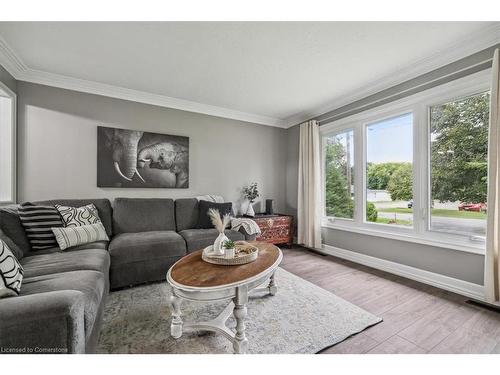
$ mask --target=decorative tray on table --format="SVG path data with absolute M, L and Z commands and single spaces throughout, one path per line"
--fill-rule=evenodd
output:
M 227 258 L 223 255 L 215 255 L 213 251 L 213 244 L 205 248 L 202 253 L 202 260 L 209 263 L 221 265 L 239 265 L 246 264 L 252 262 L 256 260 L 258 256 L 258 248 L 255 246 L 245 241 L 235 241 L 235 256 L 232 258 Z

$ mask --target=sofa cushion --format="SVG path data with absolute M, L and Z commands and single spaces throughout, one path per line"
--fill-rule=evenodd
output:
M 21 249 L 24 255 L 30 252 L 31 248 L 30 244 L 20 220 L 18 212 L 18 205 L 11 205 L 0 208 L 0 227 L 7 236 Z
M 212 229 L 214 226 L 209 215 L 209 210 L 212 209 L 218 210 L 221 216 L 227 215 L 231 215 L 232 209 L 232 202 L 218 203 L 207 201 L 200 200 L 199 203 L 198 210 L 199 214 L 198 218 L 197 227 L 199 229 Z
M 211 229 L 190 229 L 184 230 L 178 233 L 185 239 L 187 246 L 187 251 L 190 252 L 205 248 L 206 247 L 213 244 L 219 233 L 215 228 Z M 234 241 L 241 240 L 245 239 L 243 234 L 239 232 L 231 230 L 226 230 L 225 233 L 228 238 Z
M 38 204 L 46 204 L 55 205 L 57 204 L 65 206 L 78 207 L 84 206 L 89 204 L 93 204 L 97 209 L 99 217 L 105 228 L 108 236 L 112 236 L 113 233 L 112 228 L 112 210 L 110 201 L 107 199 L 60 199 L 56 200 L 51 200 L 32 202 Z
M 111 257 L 111 261 L 113 265 L 136 262 L 157 258 L 177 256 L 182 256 L 186 254 L 186 245 L 182 237 L 177 233 L 173 231 L 149 231 L 151 232 L 131 233 L 123 233 L 115 236 L 112 240 L 109 246 L 109 252 Z
M 107 250 L 108 248 L 109 241 L 97 241 L 91 243 L 79 245 L 68 248 L 64 250 L 66 252 L 83 250 L 90 249 L 100 249 Z M 51 248 L 25 254 L 25 256 L 33 256 L 43 254 L 57 253 L 62 251 L 58 246 Z
M 84 270 L 44 275 L 28 278 L 23 281 L 23 286 L 21 290 L 21 296 L 30 295 L 47 292 L 65 290 L 75 290 L 84 293 L 84 313 L 85 335 L 87 339 L 90 335 L 98 313 L 101 301 L 106 292 L 106 275 L 100 272 L 89 270 Z
M 183 230 L 196 228 L 198 220 L 199 212 L 199 201 L 195 198 L 183 198 L 175 200 L 175 215 L 177 231 L 179 232 Z
M 172 199 L 151 198 L 146 199 L 134 198 L 117 198 L 114 202 L 114 207 L 113 220 L 114 230 L 116 234 L 127 233 L 135 233 L 151 231 L 175 231 L 174 202 Z
M 20 262 L 24 269 L 25 278 L 72 271 L 87 270 L 99 271 L 106 275 L 108 274 L 110 263 L 110 258 L 107 251 L 100 249 L 87 249 L 89 250 L 74 251 L 72 252 L 62 251 L 45 254 L 30 256 L 23 258 Z

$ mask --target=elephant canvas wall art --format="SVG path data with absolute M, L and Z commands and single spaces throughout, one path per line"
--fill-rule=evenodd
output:
M 97 187 L 150 188 L 189 188 L 189 141 L 188 137 L 98 126 L 97 137 L 98 146 L 97 150 Z

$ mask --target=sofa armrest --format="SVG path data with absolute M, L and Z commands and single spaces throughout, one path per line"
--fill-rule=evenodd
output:
M 245 240 L 248 241 L 254 241 L 256 239 L 256 235 L 254 234 L 251 235 L 247 233 L 243 227 L 240 227 L 239 232 L 243 234 L 245 236 Z
M 84 305 L 84 296 L 82 292 L 71 290 L 66 290 L 0 299 L 0 353 L 85 353 Z

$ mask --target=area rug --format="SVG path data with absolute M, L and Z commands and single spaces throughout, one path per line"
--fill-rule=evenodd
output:
M 379 323 L 381 319 L 319 287 L 282 269 L 278 269 L 276 275 L 278 286 L 278 293 L 274 297 L 263 293 L 251 295 L 248 305 L 248 317 L 246 321 L 246 334 L 249 341 L 248 353 L 252 354 L 305 353 L 314 353 L 338 343 L 370 326 Z M 111 293 L 105 309 L 103 326 L 98 347 L 98 353 L 232 353 L 232 345 L 226 338 L 214 333 L 184 333 L 182 337 L 176 340 L 170 336 L 170 324 L 169 289 L 165 282 L 136 287 Z M 184 301 L 182 307 L 183 321 L 204 320 L 214 317 L 223 310 L 227 303 L 204 304 Z M 235 320 L 231 317 L 227 326 L 234 328 Z

